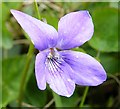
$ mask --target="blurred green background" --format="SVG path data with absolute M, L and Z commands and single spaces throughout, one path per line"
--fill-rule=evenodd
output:
M 53 25 L 57 29 L 58 22 L 61 17 L 66 14 L 73 11 L 84 10 L 88 10 L 92 17 L 95 27 L 94 34 L 91 40 L 80 47 L 72 49 L 78 51 L 85 52 L 96 58 L 101 62 L 107 73 L 108 77 L 106 82 L 99 86 L 94 87 L 90 87 L 85 101 L 84 106 L 85 106 L 91 109 L 94 107 L 114 107 L 114 109 L 120 109 L 120 69 L 118 64 L 119 62 L 118 51 L 119 53 L 118 46 L 118 15 L 120 11 L 118 8 L 118 2 L 38 2 L 39 10 L 42 18 L 48 22 L 46 23 Z M 2 8 L 0 19 L 2 26 L 0 26 L 0 33 L 2 33 L 2 36 L 0 36 L 0 40 L 2 40 L 2 43 L 0 43 L 0 48 L 2 51 L 1 56 L 2 54 L 2 59 L 0 59 L 2 66 L 2 81 L 1 80 L 0 85 L 2 88 L 2 98 L 0 103 L 0 107 L 16 107 L 17 105 L 22 75 L 25 65 L 30 42 L 27 37 L 27 36 L 11 14 L 9 9 L 14 9 L 19 10 L 37 18 L 37 13 L 33 2 L 2 2 L 0 5 Z M 51 89 L 48 87 L 44 92 L 38 89 L 34 73 L 34 64 L 35 56 L 39 52 L 35 49 L 31 59 L 30 64 L 28 71 L 27 78 L 24 84 L 25 84 L 24 96 L 22 102 L 22 107 L 56 107 L 52 93 Z M 85 87 L 77 86 L 75 91 L 73 95 L 69 98 L 64 97 L 60 97 L 62 101 L 62 107 L 79 107 Z

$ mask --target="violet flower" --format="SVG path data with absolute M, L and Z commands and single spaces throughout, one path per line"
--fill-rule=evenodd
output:
M 19 11 L 13 10 L 11 10 L 11 12 L 21 26 L 29 36 L 35 47 L 36 48 L 41 52 L 37 54 L 35 64 L 35 72 L 37 83 L 39 89 L 44 90 L 46 89 L 46 83 L 48 83 L 51 89 L 58 94 L 63 96 L 70 97 L 73 93 L 75 89 L 75 84 L 81 85 L 84 86 L 96 86 L 102 83 L 106 80 L 106 73 L 104 69 L 100 63 L 95 59 L 87 54 L 80 52 L 72 51 L 67 49 L 69 49 L 74 48 L 80 46 L 86 42 L 86 41 L 90 40 L 92 36 L 94 31 L 94 27 L 91 16 L 90 15 L 88 11 L 84 10 L 85 11 L 72 12 L 66 15 L 61 18 L 58 24 L 58 33 L 55 28 L 39 20 Z

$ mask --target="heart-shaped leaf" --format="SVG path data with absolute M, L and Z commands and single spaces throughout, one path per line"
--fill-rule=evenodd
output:
M 1 105 L 3 106 L 1 107 L 4 107 L 10 102 L 16 99 L 17 99 L 19 91 L 20 84 L 23 70 L 26 60 L 26 55 L 22 56 L 18 56 L 13 58 L 4 59 L 2 62 L 2 83 L 0 83 L 1 86 L 2 84 L 2 104 L 0 104 Z M 33 71 L 33 65 L 34 61 L 32 61 L 28 71 L 27 79 L 27 81 L 29 77 Z
M 101 8 L 94 10 L 94 12 L 92 14 L 92 16 L 95 28 L 94 32 L 94 36 L 92 38 L 89 42 L 90 45 L 94 48 L 100 51 L 107 52 L 117 52 L 118 50 L 118 10 L 115 8 Z

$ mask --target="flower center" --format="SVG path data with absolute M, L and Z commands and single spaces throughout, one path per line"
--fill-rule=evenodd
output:
M 58 60 L 56 59 L 60 59 L 60 56 L 58 52 L 55 48 L 50 48 L 50 52 L 47 57 L 48 60 L 54 59 Z
M 50 48 L 50 52 L 47 57 L 46 63 L 45 63 L 47 68 L 48 68 L 51 73 L 53 73 L 57 71 L 60 67 L 61 62 L 62 64 L 62 59 L 58 52 L 55 48 Z

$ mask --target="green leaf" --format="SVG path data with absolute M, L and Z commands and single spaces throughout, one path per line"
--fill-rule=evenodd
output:
M 86 53 L 84 49 L 77 47 L 72 49 L 73 51 L 77 51 L 81 52 Z
M 2 31 L 0 31 L 0 35 L 3 35 L 1 36 L 0 36 L 2 39 L 2 44 L 1 42 L 0 47 L 3 47 L 7 49 L 11 48 L 13 44 L 12 41 L 11 35 L 7 29 L 6 25 L 6 21 L 9 14 L 9 11 L 7 6 L 2 3 L 2 16 L 0 20 L 2 23 Z
M 7 2 L 3 3 L 10 9 L 8 10 L 13 9 L 17 9 L 21 6 L 22 6 L 23 3 L 18 1 L 21 1 L 19 0 L 15 2 Z
M 4 4 L 6 3 L 2 3 L 2 22 L 5 22 L 7 20 L 9 13 L 10 15 L 9 8 Z
M 75 107 L 77 105 L 79 98 L 79 96 L 76 91 L 75 91 L 73 95 L 69 98 L 63 97 L 62 98 L 61 96 L 62 100 L 63 107 Z
M 101 62 L 107 73 L 115 74 L 116 73 L 120 72 L 119 62 L 118 55 L 119 54 L 114 55 L 108 54 L 101 54 L 99 58 L 100 58 Z
M 6 24 L 2 24 L 2 45 L 5 49 L 9 49 L 12 48 L 13 44 L 13 42 L 10 32 L 8 31 L 6 26 L 4 25 Z M 5 23 L 5 22 L 4 21 L 4 23 Z
M 46 19 L 48 24 L 53 26 L 53 27 L 57 29 L 58 27 L 58 20 L 57 15 L 56 17 L 53 13 L 53 16 L 50 12 L 49 14 L 47 13 L 45 14 L 43 14 L 42 17 Z
M 118 10 L 114 8 L 101 8 L 94 10 L 94 12 L 92 14 L 92 16 L 95 28 L 94 32 L 94 36 L 92 38 L 89 42 L 89 43 L 93 48 L 99 50 L 97 51 L 110 52 L 117 52 L 118 50 Z
M 20 2 L 21 3 L 17 2 L 3 2 L 2 5 L 2 21 L 10 20 L 9 19 L 10 15 L 9 17 L 10 13 L 10 9 L 17 9 L 23 4 Z
M 14 100 L 17 99 L 19 91 L 20 84 L 22 75 L 22 70 L 23 72 L 24 65 L 26 61 L 26 55 L 22 56 L 18 56 L 13 58 L 4 59 L 2 62 L 2 83 L 1 82 L 0 85 L 2 84 L 2 92 L 3 92 L 2 97 L 2 104 L 1 103 L 0 105 L 2 105 L 3 108 L 4 107 L 9 103 Z M 27 81 L 33 70 L 33 65 L 34 61 L 32 61 L 32 62 L 29 69 L 26 82 L 27 82 Z
M 21 5 L 21 3 L 13 2 L 5 2 L 7 3 L 2 3 L 2 18 L 1 16 L 0 20 L 2 23 L 2 34 L 0 30 L 0 33 L 2 36 L 0 36 L 0 39 L 2 37 L 2 45 L 1 43 L 0 47 L 6 48 L 4 49 L 8 49 L 12 48 L 13 44 L 12 36 L 11 35 L 9 31 L 8 30 L 7 24 L 8 25 L 9 25 L 10 11 L 10 9 L 18 9 Z
M 29 15 L 33 16 L 33 14 L 37 13 L 35 12 L 34 11 L 34 7 L 35 9 L 34 4 L 33 2 L 32 4 L 26 5 L 26 6 L 22 8 L 22 12 L 23 12 Z
M 43 91 L 39 90 L 39 89 L 36 82 L 35 74 L 32 74 L 31 77 L 28 82 L 25 93 L 25 99 L 24 100 L 25 102 L 34 106 L 41 107 L 45 106 L 45 104 L 47 100 L 47 90 Z M 32 91 L 31 89 L 32 87 Z

